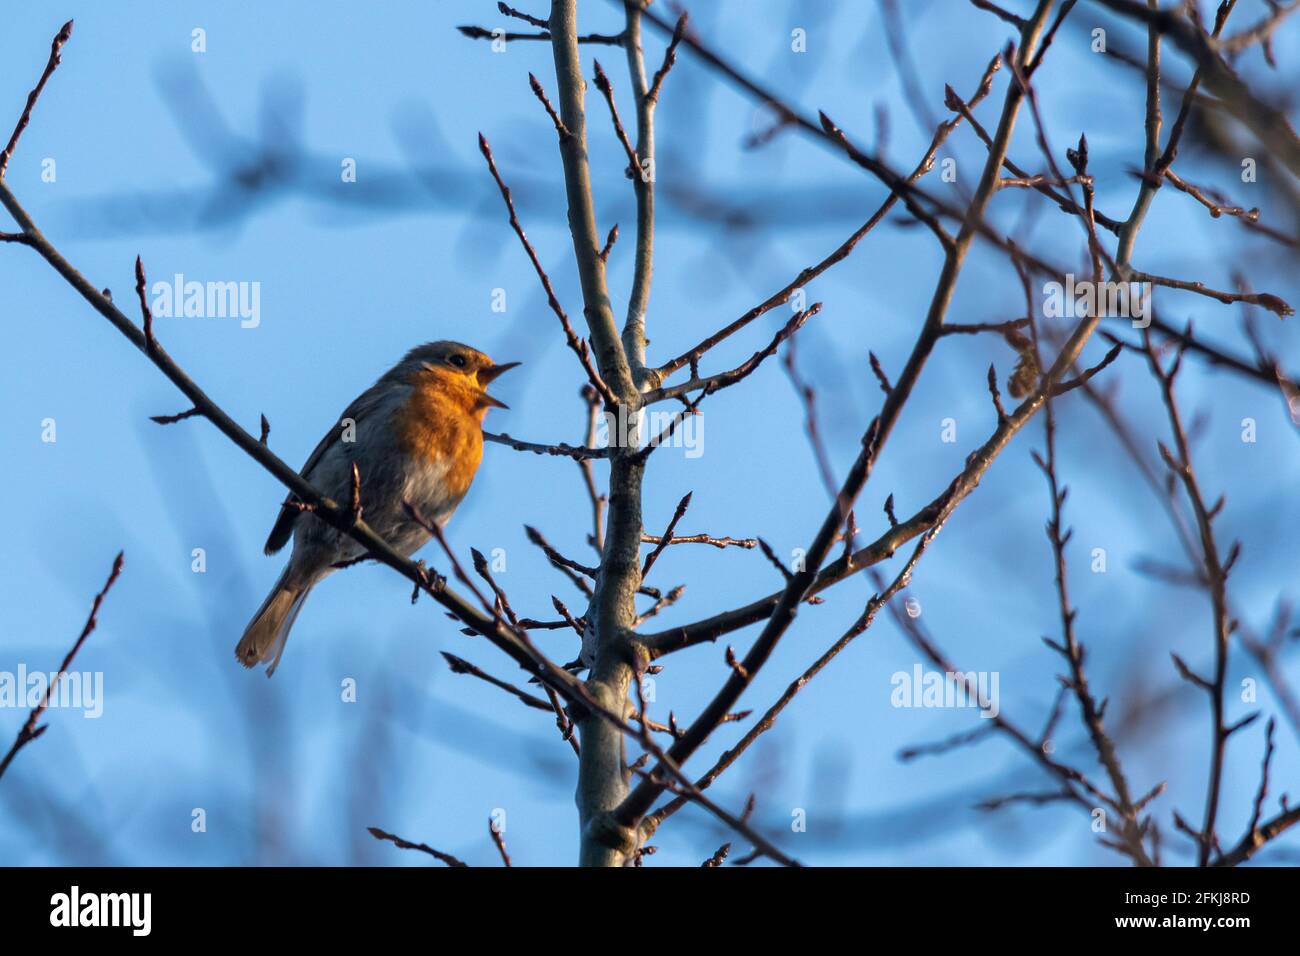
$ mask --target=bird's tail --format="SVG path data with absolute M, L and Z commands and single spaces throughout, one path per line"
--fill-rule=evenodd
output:
M 279 662 L 292 625 L 315 581 L 303 582 L 290 578 L 290 570 L 287 566 L 270 593 L 246 628 L 236 648 L 236 658 L 246 667 L 250 668 L 261 662 L 270 660 L 266 676 L 272 676 Z

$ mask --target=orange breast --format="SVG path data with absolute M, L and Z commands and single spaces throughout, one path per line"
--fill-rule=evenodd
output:
M 474 412 L 467 396 L 430 377 L 422 376 L 415 383 L 413 394 L 395 420 L 399 445 L 405 453 L 413 458 L 430 463 L 445 462 L 447 466 L 446 478 L 449 492 L 458 496 L 467 490 L 481 461 L 482 451 L 481 415 Z

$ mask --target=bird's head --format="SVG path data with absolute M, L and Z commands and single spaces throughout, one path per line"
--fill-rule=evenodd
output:
M 413 378 L 431 379 L 451 392 L 461 395 L 474 411 L 484 411 L 489 407 L 509 408 L 504 403 L 487 393 L 487 388 L 497 377 L 520 364 L 519 362 L 495 363 L 484 353 L 458 342 L 443 340 L 425 344 L 414 349 L 404 358 L 400 366 Z

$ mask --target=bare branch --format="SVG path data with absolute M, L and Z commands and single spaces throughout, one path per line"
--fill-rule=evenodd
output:
M 688 492 L 679 502 L 670 520 L 664 533 L 652 551 L 647 555 L 641 571 L 641 579 L 645 579 L 655 562 L 663 551 L 673 540 L 673 532 L 689 506 L 692 494 Z M 643 541 L 647 536 L 642 534 Z
M 47 63 L 36 85 L 29 94 L 26 103 L 7 144 L 0 154 L 0 179 L 5 175 L 8 165 L 20 138 L 30 121 L 31 114 L 50 77 L 61 62 L 61 49 L 71 36 L 74 20 L 68 20 L 52 40 L 50 53 Z
M 501 689 L 520 700 L 524 704 L 531 708 L 551 712 L 551 705 L 540 698 L 536 697 L 517 687 L 492 676 L 469 662 L 444 650 L 442 654 L 453 673 L 470 675 Z
M 65 656 L 58 670 L 48 683 L 40 702 L 31 712 L 19 731 L 13 744 L 0 762 L 0 777 L 2 777 L 17 754 L 24 746 L 42 735 L 48 726 L 36 726 L 48 708 L 53 694 L 59 682 L 68 670 L 77 654 L 98 623 L 98 613 L 105 598 L 123 569 L 123 553 L 119 552 L 114 560 L 108 577 L 103 587 L 95 596 L 91 609 L 81 632 L 71 648 Z M 70 29 L 70 24 L 64 29 Z
M 368 832 L 378 840 L 393 842 L 398 848 L 417 850 L 429 855 L 451 867 L 464 867 L 468 865 L 453 856 L 437 850 L 422 843 L 414 843 L 376 827 L 367 827 Z
M 505 42 L 522 41 L 552 41 L 552 33 L 545 31 L 534 33 L 520 33 L 491 30 L 475 25 L 462 25 L 455 27 L 461 34 L 471 39 L 500 40 Z M 623 34 L 601 34 L 593 33 L 577 37 L 576 42 L 583 44 L 595 44 L 615 46 L 623 46 L 624 40 Z
M 563 443 L 549 445 L 529 442 L 515 439 L 506 433 L 493 433 L 484 431 L 483 436 L 486 441 L 504 445 L 520 451 L 570 458 L 582 462 L 609 457 L 610 449 L 567 445 Z
M 559 320 L 568 345 L 578 358 L 592 386 L 597 390 L 608 405 L 616 405 L 616 399 L 591 362 L 586 344 L 578 337 L 556 295 L 550 280 L 526 235 L 516 213 L 510 191 L 498 172 L 490 147 L 485 137 L 479 133 L 479 146 L 506 204 L 510 223 L 524 248 L 541 282 L 551 308 Z
M 505 867 L 512 867 L 512 862 L 505 845 L 503 833 L 495 820 L 490 817 L 488 823 L 489 833 L 500 856 Z

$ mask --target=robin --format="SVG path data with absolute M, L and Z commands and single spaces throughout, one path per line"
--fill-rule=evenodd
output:
M 365 521 L 396 550 L 408 557 L 426 543 L 432 535 L 408 515 L 402 503 L 409 502 L 425 521 L 445 524 L 467 492 L 482 458 L 482 423 L 488 407 L 508 407 L 485 391 L 490 383 L 520 362 L 494 364 L 486 354 L 454 341 L 437 341 L 413 348 L 401 361 L 352 402 L 307 459 L 299 474 L 336 502 L 349 500 L 352 492 L 352 464 L 356 463 L 361 479 L 360 502 Z M 362 545 L 299 507 L 292 493 L 286 500 L 265 544 L 265 554 L 276 554 L 293 536 L 295 542 L 287 566 L 244 632 L 236 648 L 237 659 L 247 668 L 268 660 L 268 677 L 277 668 L 291 627 L 312 587 L 344 564 L 364 554 Z

